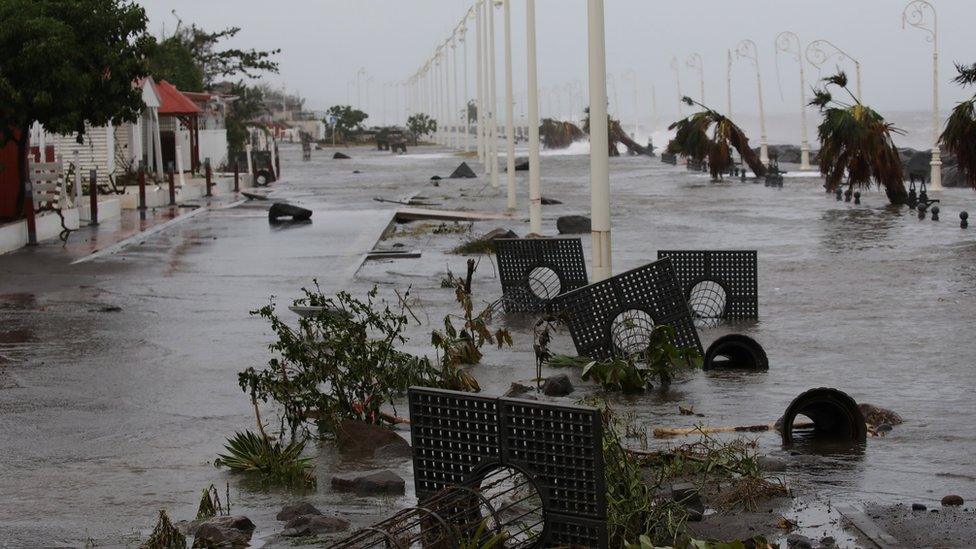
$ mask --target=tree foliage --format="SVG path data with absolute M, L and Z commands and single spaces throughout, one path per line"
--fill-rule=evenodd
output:
M 437 131 L 438 125 L 437 121 L 426 114 L 420 113 L 409 116 L 407 123 L 408 128 L 416 137 L 430 135 Z
M 358 130 L 362 129 L 362 125 L 370 116 L 364 112 L 349 105 L 336 105 L 328 109 L 327 114 L 326 124 L 331 126 L 333 132 L 340 136 L 341 139 L 345 140 L 349 133 Z M 331 125 L 330 121 L 334 117 L 335 123 Z
M 281 50 L 261 51 L 253 49 L 219 48 L 220 43 L 236 36 L 242 30 L 236 26 L 213 32 L 208 32 L 193 24 L 186 26 L 180 20 L 173 35 L 161 38 L 149 62 L 153 75 L 160 79 L 166 79 L 183 91 L 201 91 L 208 89 L 221 80 L 241 76 L 253 78 L 260 72 L 278 73 L 278 63 L 272 59 Z
M 960 102 L 953 110 L 940 137 L 940 142 L 947 152 L 956 156 L 959 167 L 969 185 L 976 189 L 976 94 L 968 100 Z M 958 84 L 966 86 L 976 84 L 976 63 L 970 66 L 956 64 L 959 75 L 953 80 Z
M 766 175 L 767 169 L 749 145 L 749 141 L 743 130 L 722 114 L 686 96 L 682 100 L 690 106 L 699 106 L 702 110 L 669 126 L 669 130 L 675 130 L 677 135 L 668 143 L 667 152 L 671 154 L 680 154 L 698 161 L 707 161 L 712 177 L 718 179 L 729 170 L 733 163 L 732 150 L 736 149 L 758 178 Z
M 823 120 L 818 129 L 818 136 L 821 143 L 820 158 L 821 173 L 825 176 L 828 190 L 839 188 L 846 176 L 848 188 L 870 188 L 872 180 L 885 189 L 890 204 L 904 204 L 907 200 L 901 159 L 892 139 L 892 133 L 904 133 L 885 120 L 880 114 L 860 102 L 848 88 L 848 78 L 842 71 L 823 80 L 824 87 L 815 90 L 814 99 L 809 103 L 821 109 Z M 852 103 L 846 103 L 837 99 L 830 93 L 828 86 L 838 87 L 850 96 Z
M 236 84 L 231 85 L 228 92 L 237 97 L 225 120 L 229 152 L 234 153 L 244 151 L 248 135 L 248 126 L 249 122 L 268 112 L 265 104 L 263 87 L 259 86 L 248 86 L 243 81 Z

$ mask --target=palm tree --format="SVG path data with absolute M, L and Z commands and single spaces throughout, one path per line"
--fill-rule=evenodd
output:
M 969 185 L 976 189 L 976 94 L 970 100 L 959 103 L 953 110 L 940 137 L 940 141 L 947 152 L 956 156 L 960 170 L 964 175 Z M 966 85 L 976 84 L 976 62 L 972 66 L 956 65 L 959 74 L 954 80 L 957 84 Z
M 892 133 L 904 134 L 874 110 L 862 104 L 848 88 L 847 75 L 842 71 L 823 80 L 824 87 L 815 91 L 815 98 L 809 103 L 820 108 L 824 118 L 818 129 L 818 134 L 821 145 L 819 157 L 821 172 L 826 179 L 826 188 L 831 191 L 842 185 L 846 176 L 848 189 L 869 188 L 873 179 L 879 187 L 884 187 L 889 203 L 897 205 L 904 204 L 907 200 L 901 159 L 892 139 Z M 829 84 L 846 91 L 853 103 L 845 103 L 835 99 L 827 88 Z
M 675 138 L 668 143 L 667 152 L 673 154 L 681 154 L 698 161 L 707 160 L 713 179 L 718 179 L 732 167 L 732 149 L 738 151 L 746 164 L 750 167 L 757 177 L 765 177 L 767 169 L 749 145 L 748 139 L 743 130 L 722 114 L 686 96 L 682 100 L 690 106 L 698 106 L 703 110 L 670 125 L 669 130 L 676 130 Z

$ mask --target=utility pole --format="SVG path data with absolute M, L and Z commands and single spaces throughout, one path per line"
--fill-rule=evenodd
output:
M 592 231 L 592 269 L 594 282 L 602 281 L 612 276 L 609 167 L 609 146 L 607 100 L 605 28 L 604 0 L 587 0 L 588 16 L 588 53 L 590 110 L 591 209 Z

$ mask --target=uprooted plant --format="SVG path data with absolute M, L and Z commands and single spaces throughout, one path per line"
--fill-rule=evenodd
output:
M 483 356 L 481 349 L 485 344 L 494 344 L 500 348 L 513 345 L 511 335 L 507 329 L 501 328 L 492 331 L 491 324 L 498 302 L 489 303 L 477 315 L 474 310 L 472 283 L 477 264 L 472 258 L 467 263 L 467 271 L 464 279 L 453 278 L 456 299 L 462 310 L 460 315 L 445 315 L 443 330 L 432 331 L 431 343 L 439 352 L 441 361 L 445 369 L 457 369 L 457 366 L 479 364 Z M 476 380 L 472 389 L 478 390 Z M 460 327 L 455 326 L 455 322 L 460 322 Z
M 226 454 L 221 454 L 214 462 L 215 467 L 227 467 L 233 472 L 255 475 L 264 483 L 314 488 L 317 483 L 311 458 L 301 457 L 306 445 L 306 440 L 294 441 L 285 444 L 280 441 L 273 441 L 265 434 L 256 434 L 250 431 L 238 433 L 226 443 Z

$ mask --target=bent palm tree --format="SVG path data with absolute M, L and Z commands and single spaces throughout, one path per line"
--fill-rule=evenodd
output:
M 956 156 L 959 168 L 969 185 L 976 189 L 976 94 L 970 100 L 959 103 L 953 110 L 940 137 L 940 142 L 947 152 Z M 976 84 L 976 62 L 971 66 L 956 65 L 959 74 L 954 80 L 957 84 L 966 85 Z
M 907 202 L 901 158 L 892 140 L 892 133 L 903 134 L 874 110 L 862 104 L 847 86 L 847 76 L 843 71 L 824 79 L 824 88 L 815 91 L 815 98 L 809 103 L 820 108 L 824 118 L 818 129 L 818 135 L 821 145 L 819 157 L 821 173 L 826 179 L 827 190 L 834 190 L 842 185 L 846 175 L 848 188 L 870 188 L 872 180 L 885 189 L 889 203 L 899 205 Z M 854 102 L 849 104 L 834 99 L 827 89 L 828 84 L 845 90 Z
M 669 129 L 676 130 L 675 138 L 668 143 L 667 152 L 673 154 L 681 154 L 698 161 L 707 160 L 713 178 L 718 179 L 732 167 L 732 149 L 736 150 L 757 177 L 765 177 L 767 169 L 749 145 L 747 135 L 727 117 L 688 97 L 684 97 L 682 101 L 691 106 L 699 105 L 703 110 L 670 125 Z M 711 137 L 708 133 L 712 129 Z

